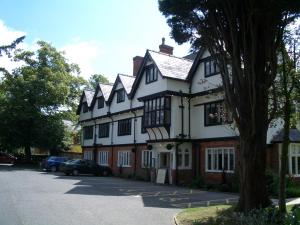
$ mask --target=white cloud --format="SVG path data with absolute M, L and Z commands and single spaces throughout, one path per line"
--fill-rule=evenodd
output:
M 0 46 L 4 45 L 8 45 L 12 43 L 13 41 L 19 37 L 26 35 L 26 33 L 25 32 L 16 30 L 5 25 L 3 21 L 1 19 L 0 21 Z M 4 67 L 5 68 L 9 71 L 12 71 L 13 68 L 15 68 L 21 64 L 13 61 L 5 55 L 4 54 L 1 58 L 0 56 L 0 67 Z M 25 43 L 20 43 L 18 46 L 18 48 L 26 48 L 29 46 Z
M 100 56 L 104 53 L 104 49 L 99 41 L 94 40 L 86 41 L 80 41 L 80 39 L 76 38 L 74 38 L 71 44 L 68 44 L 62 47 L 60 50 L 64 51 L 66 57 L 70 62 L 78 64 L 81 70 L 81 75 L 87 79 L 93 74 L 97 73 L 99 71 L 95 71 L 94 65 L 96 60 L 99 60 Z

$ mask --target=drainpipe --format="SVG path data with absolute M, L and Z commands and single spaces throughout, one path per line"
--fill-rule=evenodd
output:
M 178 175 L 179 177 L 178 168 L 178 155 L 179 157 L 178 151 L 178 147 L 183 144 L 183 140 L 185 136 L 184 133 L 184 112 L 183 97 L 182 92 L 180 89 L 181 97 L 181 105 L 178 107 L 181 108 L 181 134 L 179 135 L 180 137 L 180 142 L 176 144 L 176 149 L 175 147 L 176 155 L 176 166 L 175 175 L 176 173 L 175 178 L 175 184 L 178 185 Z
M 137 166 L 136 167 L 137 162 L 136 164 L 137 158 L 136 160 L 137 152 L 136 137 L 136 119 L 137 121 L 136 111 L 135 113 L 132 109 L 132 100 L 131 98 L 130 104 L 131 112 L 134 116 L 133 132 L 133 136 L 134 148 L 134 176 L 136 176 L 136 168 Z

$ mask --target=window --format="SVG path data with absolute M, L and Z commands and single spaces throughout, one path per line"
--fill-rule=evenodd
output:
M 141 167 L 144 168 L 149 168 L 154 167 L 154 163 L 152 157 L 153 154 L 152 151 L 148 150 L 143 150 L 142 153 L 142 163 Z
M 93 126 L 87 126 L 83 128 L 83 134 L 84 140 L 93 139 Z
M 289 168 L 290 174 L 296 176 L 300 176 L 300 144 L 290 144 L 289 149 Z
M 93 152 L 91 151 L 84 151 L 84 159 L 91 160 L 93 160 Z
M 109 129 L 110 123 L 102 123 L 104 124 L 99 124 L 99 138 L 102 138 L 109 137 Z
M 145 127 L 144 124 L 144 116 L 142 116 L 141 119 L 141 132 L 142 134 L 147 132 Z
M 212 76 L 219 73 L 220 72 L 219 68 L 216 63 L 212 58 L 210 58 L 204 62 L 204 76 L 207 77 Z
M 131 135 L 131 118 L 128 119 L 120 120 L 118 122 L 118 136 Z
M 150 100 L 146 100 L 144 103 L 144 119 L 143 123 L 145 128 L 149 127 L 162 126 L 170 126 L 171 114 L 170 107 L 171 101 L 170 97 L 159 97 Z
M 108 151 L 102 151 L 98 152 L 98 164 L 101 165 L 108 166 Z
M 182 150 L 184 149 L 178 149 L 178 161 L 177 161 L 179 169 L 180 168 L 185 168 L 187 169 L 191 168 L 191 151 L 188 149 Z
M 123 89 L 118 89 L 120 90 L 116 90 L 117 94 L 117 103 L 124 102 L 125 100 L 125 90 Z
M 233 122 L 232 121 L 232 116 L 230 112 L 229 113 L 226 107 L 224 101 L 217 101 L 219 102 L 214 102 L 208 103 L 204 105 L 205 111 L 205 126 L 220 125 Z
M 118 154 L 118 167 L 130 167 L 131 161 L 131 152 L 129 151 L 119 151 Z
M 153 65 L 150 65 L 145 68 L 146 74 L 146 84 L 156 81 L 157 81 L 158 77 L 158 72 L 157 68 Z
M 97 99 L 98 103 L 98 109 L 100 109 L 104 107 L 104 98 L 102 97 L 100 97 Z
M 88 107 L 87 102 L 84 102 L 82 106 L 83 108 L 83 113 L 89 112 L 88 111 Z
M 223 172 L 223 170 L 226 172 L 233 172 L 235 167 L 235 153 L 233 148 L 207 148 L 206 151 L 206 171 L 209 172 Z

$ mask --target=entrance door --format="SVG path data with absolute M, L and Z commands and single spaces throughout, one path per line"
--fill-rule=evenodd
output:
M 167 169 L 167 180 L 169 184 L 172 184 L 172 175 L 170 154 L 169 152 L 165 153 L 167 152 L 163 152 L 161 153 L 160 154 L 160 161 L 159 168 Z

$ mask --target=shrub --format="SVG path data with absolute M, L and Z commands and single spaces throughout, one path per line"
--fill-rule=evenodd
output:
M 203 177 L 200 176 L 196 177 L 196 178 L 192 180 L 192 187 L 197 188 L 204 188 L 206 187 Z

